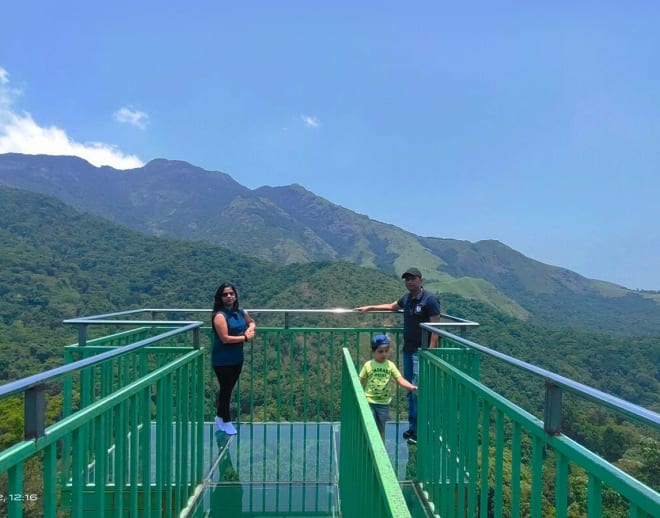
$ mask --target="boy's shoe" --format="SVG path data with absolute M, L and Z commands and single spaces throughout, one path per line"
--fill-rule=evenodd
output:
M 222 418 L 216 416 L 215 421 L 216 430 L 221 431 L 225 431 L 225 424 Z
M 224 426 L 223 431 L 228 435 L 236 435 L 237 431 L 235 427 L 231 422 L 226 422 L 228 423 L 224 423 Z

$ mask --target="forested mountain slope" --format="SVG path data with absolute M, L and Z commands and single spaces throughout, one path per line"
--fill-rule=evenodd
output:
M 209 307 L 217 284 L 228 279 L 237 284 L 244 308 L 310 308 L 353 307 L 368 303 L 394 300 L 405 290 L 397 276 L 343 262 L 319 262 L 289 265 L 280 265 L 242 255 L 205 243 L 149 237 L 93 216 L 79 213 L 54 198 L 0 186 L 0 384 L 52 367 L 62 363 L 62 346 L 77 341 L 74 330 L 61 324 L 64 318 L 146 307 Z M 619 338 L 575 330 L 567 332 L 526 322 L 494 310 L 491 306 L 452 294 L 440 293 L 444 312 L 480 322 L 480 327 L 469 331 L 470 339 L 655 410 L 660 410 L 660 337 Z M 628 456 L 627 462 L 646 463 L 637 448 L 638 432 L 633 426 L 569 401 L 565 407 L 564 431 L 612 461 Z M 543 401 L 543 382 L 484 360 L 480 375 L 485 384 L 538 415 Z M 353 326 L 374 325 L 374 319 L 382 319 L 378 325 L 396 325 L 401 319 L 400 314 L 338 315 L 326 319 L 316 316 L 310 324 Z M 3 431 L 0 442 L 20 435 L 21 404 L 13 400 L 0 403 L 0 420 L 14 424 Z
M 399 277 L 344 262 L 324 262 L 295 265 L 280 265 L 234 253 L 210 244 L 149 237 L 98 218 L 77 212 L 54 198 L 0 186 L 0 316 L 0 382 L 12 379 L 61 363 L 61 345 L 77 340 L 74 331 L 60 323 L 67 318 L 144 307 L 210 307 L 215 287 L 227 279 L 237 283 L 243 307 L 274 308 L 308 308 L 355 307 L 362 304 L 396 300 L 404 289 Z M 471 338 L 496 349 L 619 395 L 637 403 L 652 406 L 660 402 L 660 337 L 618 338 L 574 330 L 567 333 L 545 326 L 534 325 L 493 310 L 490 306 L 452 294 L 440 293 L 444 312 L 480 322 L 481 326 L 471 332 Z M 360 325 L 360 316 L 341 317 L 347 325 Z M 401 317 L 394 315 L 387 320 L 394 324 Z
M 547 265 L 529 258 L 497 241 L 470 242 L 432 237 L 421 237 L 348 210 L 318 196 L 297 185 L 248 189 L 224 173 L 207 171 L 181 161 L 155 160 L 140 169 L 120 171 L 107 167 L 97 168 L 78 158 L 6 154 L 0 156 L 0 184 L 53 195 L 75 208 L 99 215 L 149 235 L 207 242 L 225 247 L 235 252 L 285 265 L 318 261 L 344 261 L 377 269 L 394 276 L 414 264 L 422 269 L 429 287 L 439 292 L 456 294 L 485 303 L 499 311 L 519 318 L 560 327 L 569 326 L 623 335 L 656 334 L 660 331 L 660 296 L 632 291 L 611 283 L 588 279 L 564 268 Z

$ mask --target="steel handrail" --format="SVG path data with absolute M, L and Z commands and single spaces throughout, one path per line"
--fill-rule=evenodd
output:
M 130 352 L 141 348 L 166 338 L 190 331 L 201 327 L 203 323 L 198 321 L 192 322 L 184 322 L 168 321 L 164 323 L 177 324 L 186 324 L 181 327 L 134 343 L 129 345 L 118 347 L 116 350 L 108 351 L 39 373 L 4 384 L 0 386 L 0 400 L 46 384 L 74 372 L 100 363 L 108 359 L 123 355 Z M 106 324 L 110 321 L 103 321 L 102 323 Z M 152 322 L 145 322 L 151 325 Z
M 545 379 L 546 387 L 550 386 L 559 387 L 590 401 L 598 403 L 618 413 L 625 415 L 642 423 L 660 430 L 660 414 L 612 395 L 526 362 L 458 336 L 441 329 L 437 329 L 437 324 L 431 323 L 425 323 L 420 326 L 428 331 L 448 338 L 485 355 L 495 358 L 524 371 Z

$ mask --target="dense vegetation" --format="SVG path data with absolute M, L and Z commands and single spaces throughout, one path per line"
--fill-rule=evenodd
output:
M 143 307 L 209 307 L 217 284 L 225 280 L 236 281 L 244 308 L 309 308 L 354 307 L 362 304 L 394 301 L 404 289 L 399 278 L 343 262 L 321 262 L 283 266 L 244 256 L 204 243 L 152 238 L 76 211 L 49 197 L 0 187 L 0 243 L 0 384 L 62 363 L 62 345 L 76 341 L 74 331 L 61 323 L 66 318 Z M 480 322 L 480 328 L 470 331 L 468 338 L 482 344 L 647 407 L 660 411 L 660 336 L 649 336 L 624 338 L 563 327 L 535 325 L 503 314 L 485 304 L 451 294 L 441 294 L 444 312 Z M 578 402 L 568 401 L 564 429 L 571 435 L 609 460 L 621 463 L 650 485 L 660 486 L 657 468 L 658 444 L 651 438 L 641 438 L 637 427 Z M 532 412 L 540 412 L 543 394 L 542 383 L 486 361 L 483 366 L 483 381 Z M 13 436 L 20 421 L 16 405 L 0 404 L 1 440 Z M 334 324 L 338 320 L 310 317 L 307 324 Z M 381 325 L 395 325 L 398 317 L 392 316 Z
M 524 320 L 624 336 L 643 335 L 656 336 L 660 327 L 660 296 L 649 291 L 633 291 L 609 282 L 589 279 L 567 269 L 541 263 L 495 240 L 470 241 L 418 236 L 395 226 L 376 221 L 326 200 L 298 185 L 248 189 L 224 173 L 207 171 L 182 161 L 155 159 L 143 167 L 127 171 L 119 171 L 109 167 L 97 168 L 78 157 L 10 154 L 0 154 L 0 184 L 50 195 L 79 210 L 100 216 L 148 235 L 208 243 L 227 248 L 234 252 L 283 265 L 323 261 L 345 261 L 394 275 L 413 264 L 422 269 L 429 288 L 486 303 L 501 312 Z M 437 232 L 447 233 L 439 218 Z

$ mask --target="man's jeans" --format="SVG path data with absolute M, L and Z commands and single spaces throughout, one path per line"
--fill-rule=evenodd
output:
M 411 383 L 416 386 L 418 381 L 419 365 L 418 353 L 403 352 L 403 377 Z M 407 393 L 408 402 L 409 428 L 416 432 L 417 426 L 417 396 L 412 391 Z

